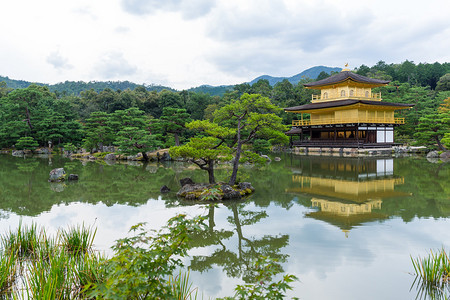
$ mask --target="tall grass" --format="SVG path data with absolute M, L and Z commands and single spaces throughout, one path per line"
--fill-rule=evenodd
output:
M 425 298 L 428 296 L 434 299 L 447 299 L 450 295 L 450 260 L 448 255 L 444 249 L 434 252 L 431 250 L 427 257 L 410 258 L 412 262 L 416 276 L 413 286 L 417 284 L 419 298 Z
M 5 253 L 13 253 L 17 254 L 17 257 L 27 257 L 33 255 L 35 251 L 39 246 L 39 242 L 41 238 L 41 234 L 39 233 L 39 229 L 36 224 L 32 223 L 31 225 L 24 225 L 19 221 L 19 225 L 16 231 L 11 231 L 7 234 L 2 236 L 1 243 Z
M 198 288 L 193 288 L 191 283 L 189 279 L 189 271 L 186 273 L 181 272 L 181 269 L 177 276 L 170 276 L 168 282 L 171 288 L 172 294 L 177 300 L 188 300 L 197 299 L 198 295 Z
M 78 254 L 87 253 L 92 250 L 91 248 L 96 234 L 96 230 L 89 227 L 87 227 L 83 224 L 84 225 L 71 227 L 67 230 L 62 230 L 61 235 L 64 248 L 69 252 Z
M 24 225 L 20 222 L 17 230 L 11 230 L 0 237 L 0 299 L 75 299 L 82 298 L 82 292 L 89 283 L 102 281 L 102 275 L 101 262 L 104 258 L 93 251 L 92 247 L 96 229 L 82 225 L 59 231 L 55 237 L 48 237 L 44 229 L 39 227 L 34 222 L 30 225 Z
M 42 258 L 38 257 L 30 262 L 30 267 L 26 282 L 27 284 L 26 289 L 28 293 L 29 299 L 70 299 L 71 287 L 74 283 L 71 272 L 71 262 L 70 258 L 65 251 L 57 250 L 49 257 L 44 257 Z
M 15 253 L 13 252 L 9 253 L 5 253 L 1 252 L 0 255 L 0 295 L 10 294 L 13 284 L 15 280 L 16 271 L 15 262 Z

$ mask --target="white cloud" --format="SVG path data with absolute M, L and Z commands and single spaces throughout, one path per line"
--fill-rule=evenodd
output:
M 129 33 L 130 32 L 130 28 L 125 26 L 119 26 L 114 29 L 114 30 L 116 33 L 125 34 Z
M 341 66 L 348 61 L 354 68 L 361 64 L 372 65 L 381 60 L 391 63 L 398 63 L 407 59 L 416 62 L 450 61 L 450 20 L 447 13 L 450 9 L 450 1 L 430 0 L 426 3 L 414 3 L 406 0 L 369 2 L 353 0 L 334 1 L 330 0 L 179 0 L 157 1 L 131 0 L 95 1 L 81 0 L 74 2 L 51 0 L 33 1 L 6 1 L 2 6 L 2 11 L 7 11 L 0 20 L 0 27 L 9 28 L 0 35 L 0 73 L 13 78 L 50 83 L 68 80 L 128 80 L 140 83 L 163 83 L 179 89 L 206 84 L 234 84 L 251 80 L 258 75 L 290 76 L 315 65 Z
M 105 53 L 103 57 L 101 57 L 95 67 L 95 71 L 101 78 L 106 79 L 120 79 L 125 77 L 134 75 L 137 71 L 137 67 L 131 64 L 124 58 L 123 53 L 117 52 L 108 52 L 110 53 Z
M 142 15 L 156 14 L 158 11 L 181 12 L 184 18 L 189 19 L 194 19 L 202 16 L 209 13 L 211 9 L 215 4 L 215 0 L 167 0 L 163 1 L 157 0 L 121 0 L 121 7 L 127 12 L 131 14 L 143 16 Z
M 46 61 L 54 67 L 54 68 L 59 69 L 72 69 L 73 67 L 72 65 L 68 63 L 68 59 L 62 56 L 59 52 L 60 51 L 57 51 L 50 53 L 49 57 L 48 55 Z
M 81 7 L 77 7 L 73 9 L 73 12 L 82 16 L 86 16 L 92 19 L 93 20 L 97 20 L 98 18 L 91 8 L 88 6 L 85 6 Z

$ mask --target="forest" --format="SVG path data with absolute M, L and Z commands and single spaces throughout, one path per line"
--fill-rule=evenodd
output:
M 208 120 L 214 123 L 214 112 L 239 100 L 245 94 L 258 94 L 269 99 L 271 103 L 280 108 L 300 105 L 310 102 L 312 94 L 318 91 L 303 88 L 304 83 L 325 78 L 331 75 L 323 72 L 315 79 L 303 78 L 296 84 L 292 84 L 286 79 L 272 86 L 267 79 L 262 79 L 252 84 L 247 83 L 237 84 L 231 89 L 224 89 L 222 95 L 212 95 L 199 91 L 177 91 L 169 89 L 149 90 L 147 86 L 137 85 L 132 89 L 111 89 L 95 90 L 89 87 L 77 94 L 70 90 L 52 91 L 46 86 L 33 84 L 25 88 L 10 88 L 6 81 L 0 82 L 0 148 L 31 149 L 41 146 L 46 146 L 50 143 L 54 146 L 73 148 L 83 147 L 89 151 L 113 144 L 122 148 L 133 148 L 138 151 L 169 147 L 186 143 L 197 134 L 194 130 L 185 127 L 185 124 L 195 120 Z M 450 145 L 449 125 L 450 121 L 450 63 L 418 63 L 407 60 L 398 64 L 387 64 L 381 61 L 370 67 L 362 65 L 354 70 L 357 74 L 391 81 L 389 85 L 378 88 L 382 95 L 383 101 L 415 104 L 414 108 L 398 112 L 398 116 L 405 118 L 405 124 L 396 131 L 396 142 L 425 145 L 443 150 Z M 258 152 L 271 147 L 270 143 L 263 135 L 259 135 L 251 143 Z M 287 128 L 297 114 L 289 114 L 280 109 L 275 112 Z M 283 139 L 278 138 L 269 141 L 276 144 L 283 143 Z

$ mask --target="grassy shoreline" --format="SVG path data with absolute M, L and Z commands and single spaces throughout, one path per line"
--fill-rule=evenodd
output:
M 117 240 L 112 247 L 114 254 L 108 258 L 101 255 L 92 247 L 96 232 L 95 228 L 81 225 L 59 230 L 54 237 L 48 236 L 45 229 L 35 224 L 24 225 L 20 222 L 17 229 L 3 234 L 0 239 L 0 299 L 198 299 L 198 288 L 193 288 L 189 278 L 189 270 L 184 268 L 181 258 L 186 256 L 192 234 L 207 230 L 204 217 L 189 218 L 181 214 L 172 218 L 158 231 L 146 231 L 142 222 L 129 229 L 131 236 Z M 292 289 L 290 283 L 297 280 L 296 276 L 285 274 L 278 282 L 272 282 L 272 277 L 279 272 L 275 259 L 260 256 L 255 262 L 256 283 L 235 286 L 235 297 L 226 299 L 284 299 L 286 291 Z

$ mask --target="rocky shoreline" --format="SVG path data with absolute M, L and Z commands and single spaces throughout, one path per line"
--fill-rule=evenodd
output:
M 395 146 L 391 148 L 374 148 L 368 149 L 346 148 L 313 147 L 293 147 L 289 152 L 299 155 L 324 156 L 354 157 L 392 157 L 411 156 L 415 155 L 422 156 L 426 156 L 427 160 L 434 163 L 441 162 L 450 162 L 450 151 L 438 152 L 427 148 L 423 146 L 416 147 L 410 146 Z
M 336 155 L 347 156 L 382 156 L 400 154 L 425 154 L 429 151 L 426 147 L 422 146 L 417 147 L 407 146 L 396 146 L 389 148 L 369 148 L 365 149 L 351 148 L 342 148 L 320 147 L 293 147 L 292 152 L 296 154 L 307 154 L 311 155 L 324 154 Z
M 133 156 L 129 155 L 129 156 L 118 154 L 109 151 L 92 153 L 88 152 L 81 148 L 80 150 L 72 152 L 67 151 L 63 151 L 62 155 L 67 157 L 86 160 L 97 160 L 114 161 L 118 160 L 129 161 L 144 161 L 143 153 L 139 153 Z M 17 157 L 22 157 L 26 155 L 44 155 L 59 154 L 59 152 L 53 152 L 48 148 L 40 148 L 33 151 L 27 150 L 18 150 L 4 149 L 0 150 L 0 154 L 10 154 Z M 169 149 L 162 149 L 146 153 L 150 161 L 168 161 L 172 160 L 169 154 Z M 107 149 L 110 150 L 115 150 L 113 149 Z
M 417 147 L 411 146 L 395 146 L 391 148 L 372 148 L 368 149 L 346 148 L 314 147 L 298 147 L 274 149 L 277 152 L 289 152 L 298 155 L 309 155 L 351 157 L 366 157 L 407 156 L 417 155 L 422 156 L 426 156 L 430 162 L 450 162 L 450 151 L 440 152 L 434 151 L 422 146 Z M 63 155 L 67 157 L 85 160 L 103 160 L 108 162 L 121 161 L 144 161 L 144 156 L 140 153 L 133 156 L 128 156 L 114 153 L 115 147 L 104 147 L 110 151 L 92 153 L 88 152 L 83 149 L 73 152 L 63 151 Z M 0 154 L 9 154 L 21 157 L 28 154 L 49 155 L 53 153 L 47 148 L 39 148 L 32 152 L 28 150 L 18 150 L 4 149 L 0 150 Z M 169 161 L 173 160 L 169 154 L 169 149 L 161 149 L 159 150 L 146 153 L 150 161 Z M 269 162 L 272 160 L 266 155 L 262 155 Z M 280 160 L 276 156 L 275 161 Z

